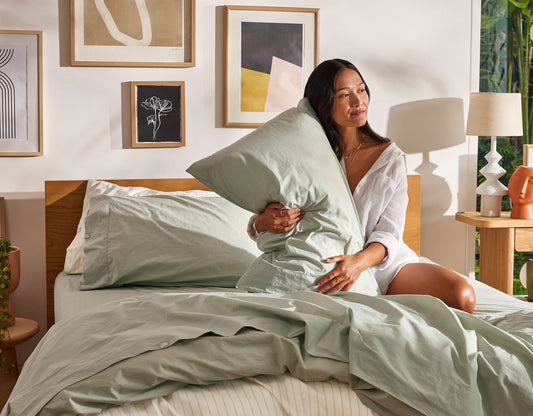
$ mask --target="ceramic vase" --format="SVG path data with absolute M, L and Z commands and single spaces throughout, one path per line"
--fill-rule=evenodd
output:
M 511 214 L 510 213 L 511 218 L 520 219 L 533 219 L 533 167 L 523 166 L 518 166 L 509 181 L 508 188 L 509 195 L 513 203 Z

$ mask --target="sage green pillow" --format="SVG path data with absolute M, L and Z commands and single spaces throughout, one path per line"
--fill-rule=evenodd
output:
M 300 207 L 305 211 L 304 217 L 293 230 L 280 234 L 264 232 L 258 236 L 257 244 L 262 253 L 250 266 L 238 282 L 238 288 L 256 292 L 282 292 L 304 290 L 316 290 L 315 282 L 334 268 L 334 264 L 324 264 L 324 259 L 335 255 L 356 253 L 362 249 L 364 242 L 354 202 L 342 168 L 332 150 L 323 129 L 307 99 L 302 99 L 297 107 L 286 111 L 234 143 L 207 157 L 192 164 L 187 171 L 218 194 L 252 213 L 262 212 L 268 203 L 278 201 L 287 208 Z M 371 271 L 367 269 L 357 280 L 351 290 L 372 295 L 379 294 L 379 289 Z
M 85 223 L 85 234 L 83 272 L 80 285 L 81 290 L 128 285 L 171 286 L 202 286 L 235 287 L 238 280 L 260 253 L 255 244 L 247 234 L 246 227 L 249 217 L 248 212 L 219 196 L 203 197 L 164 195 L 148 196 L 100 196 L 92 198 Z

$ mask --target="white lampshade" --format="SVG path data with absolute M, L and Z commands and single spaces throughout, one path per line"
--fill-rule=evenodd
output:
M 521 97 L 520 93 L 494 93 L 482 92 L 480 93 L 471 93 L 467 123 L 466 134 L 480 136 L 523 136 L 521 104 Z

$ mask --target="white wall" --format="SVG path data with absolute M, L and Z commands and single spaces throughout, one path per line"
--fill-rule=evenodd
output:
M 12 242 L 22 248 L 22 281 L 13 298 L 18 315 L 38 320 L 42 329 L 39 335 L 21 346 L 18 351 L 22 362 L 45 331 L 44 181 L 62 179 L 167 177 L 181 177 L 192 162 L 225 146 L 246 134 L 249 130 L 221 128 L 222 54 L 222 24 L 220 6 L 229 3 L 215 0 L 197 0 L 196 41 L 196 67 L 182 69 L 69 67 L 69 0 L 1 0 L 0 5 L 0 29 L 43 30 L 44 153 L 42 157 L 0 158 L 0 195 L 7 197 L 7 232 Z M 399 146 L 407 148 L 409 169 L 422 174 L 422 254 L 465 274 L 473 270 L 473 231 L 455 222 L 453 216 L 456 211 L 474 209 L 476 157 L 477 146 L 462 134 L 469 92 L 477 89 L 477 72 L 479 49 L 479 0 L 382 0 L 378 2 L 358 0 L 292 0 L 290 6 L 320 8 L 320 60 L 341 56 L 356 63 L 373 92 L 369 117 L 374 128 L 384 134 L 397 133 Z M 171 149 L 125 149 L 122 144 L 129 140 L 128 105 L 124 97 L 128 81 L 184 80 L 186 96 L 186 147 Z M 419 110 L 430 111 L 435 124 L 423 125 Z M 286 2 L 247 0 L 246 5 L 279 5 Z M 454 143 L 452 147 L 441 148 L 448 140 Z

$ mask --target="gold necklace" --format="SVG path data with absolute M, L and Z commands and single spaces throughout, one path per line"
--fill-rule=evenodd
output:
M 346 161 L 349 158 L 355 153 L 359 150 L 362 145 L 362 141 L 359 142 L 359 143 L 353 151 L 347 155 L 343 156 Z
M 347 171 L 348 169 L 351 165 L 354 159 L 351 159 L 347 165 L 346 164 L 347 161 L 360 149 L 363 143 L 364 142 L 360 141 L 356 148 L 350 153 L 348 155 L 344 156 L 343 156 L 345 163 L 345 170 Z

